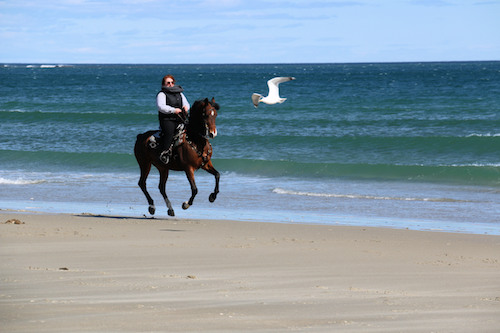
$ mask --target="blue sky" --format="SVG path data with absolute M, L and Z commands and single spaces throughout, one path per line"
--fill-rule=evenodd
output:
M 392 0 L 323 1 L 269 0 L 184 0 L 180 1 L 160 0 L 44 0 L 0 0 L 0 63 L 7 63 L 219 63 L 304 63 L 435 61 L 485 60 L 500 60 L 500 0 Z

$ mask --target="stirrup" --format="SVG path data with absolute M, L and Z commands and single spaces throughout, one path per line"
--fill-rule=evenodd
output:
M 169 150 L 165 150 L 160 154 L 159 158 L 164 164 L 168 164 L 170 159 L 170 155 L 171 153 L 170 148 Z

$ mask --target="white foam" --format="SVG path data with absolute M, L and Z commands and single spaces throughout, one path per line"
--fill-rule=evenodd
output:
M 476 133 L 472 133 L 472 134 L 465 136 L 468 137 L 499 137 L 500 135 L 500 133 L 486 133 L 482 134 Z
M 1 177 L 0 178 L 0 184 L 5 185 L 24 185 L 39 184 L 47 182 L 44 180 L 29 180 L 20 178 L 14 179 L 8 179 Z
M 361 195 L 345 194 L 323 193 L 307 192 L 288 190 L 283 189 L 279 188 L 276 188 L 271 192 L 279 194 L 291 195 L 304 196 L 314 197 L 337 198 L 362 199 L 375 200 L 388 200 L 411 201 L 438 202 L 469 202 L 469 201 L 447 198 L 426 198 L 404 197 L 375 196 L 369 195 Z

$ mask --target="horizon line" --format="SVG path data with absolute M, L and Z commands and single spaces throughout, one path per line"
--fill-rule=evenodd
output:
M 239 62 L 231 63 L 232 62 L 224 63 L 157 63 L 146 63 L 137 62 L 139 63 L 119 62 L 114 63 L 112 62 L 49 62 L 51 61 L 43 62 L 0 62 L 3 65 L 38 65 L 57 66 L 80 65 L 155 65 L 303 65 L 346 64 L 393 64 L 416 63 L 448 63 L 493 62 L 499 62 L 500 60 L 425 60 L 421 61 L 381 61 L 365 62 L 367 61 L 359 62 L 268 62 L 259 62 L 237 63 Z

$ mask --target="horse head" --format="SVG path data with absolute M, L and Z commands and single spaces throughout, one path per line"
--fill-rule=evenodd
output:
M 216 123 L 217 111 L 219 110 L 219 106 L 213 97 L 211 101 L 206 97 L 204 100 L 196 101 L 193 105 L 190 115 L 190 119 L 189 124 L 198 127 L 197 134 L 202 136 L 207 139 L 211 139 L 217 137 L 217 132 Z
M 219 110 L 219 106 L 215 101 L 214 96 L 210 102 L 207 97 L 204 101 L 206 105 L 204 109 L 204 114 L 206 130 L 206 137 L 211 139 L 216 137 L 217 135 L 216 120 L 217 114 L 218 116 L 217 111 Z

